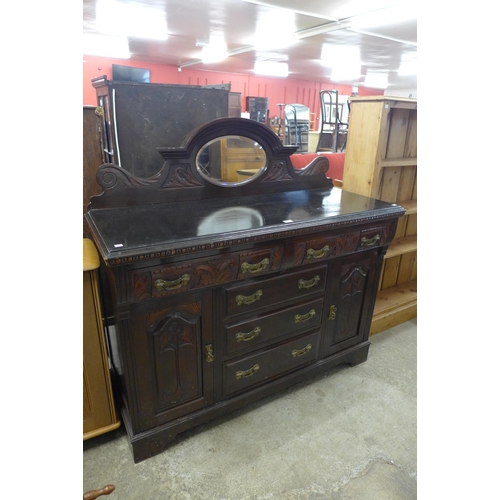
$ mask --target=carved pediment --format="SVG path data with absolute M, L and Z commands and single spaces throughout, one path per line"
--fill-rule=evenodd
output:
M 283 145 L 279 137 L 266 125 L 244 118 L 221 118 L 207 123 L 191 132 L 179 148 L 157 148 L 158 152 L 164 159 L 162 169 L 150 178 L 140 178 L 114 164 L 104 164 L 97 171 L 96 180 L 104 190 L 102 194 L 91 199 L 89 209 L 94 208 L 152 203 L 165 203 L 223 197 L 231 197 L 318 188 L 332 189 L 332 181 L 325 175 L 328 169 L 328 159 L 319 156 L 303 169 L 295 169 L 290 159 L 298 147 Z

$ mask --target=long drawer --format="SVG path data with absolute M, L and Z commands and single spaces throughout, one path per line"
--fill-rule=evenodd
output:
M 314 361 L 318 358 L 320 335 L 318 331 L 298 338 L 264 351 L 233 361 L 223 363 L 223 396 L 225 397 L 250 388 L 271 379 L 275 378 L 299 367 Z
M 323 309 L 323 298 L 319 298 L 315 300 L 310 301 L 269 314 L 264 315 L 248 321 L 230 325 L 225 327 L 226 351 L 227 355 L 235 354 L 250 348 L 253 349 L 282 337 L 288 336 L 305 329 L 310 329 L 317 328 L 321 321 Z
M 310 267 L 274 278 L 252 281 L 250 284 L 227 286 L 222 289 L 225 297 L 225 316 L 231 316 L 250 312 L 293 299 L 300 299 L 314 293 L 324 291 L 327 277 L 327 267 L 325 263 L 321 266 Z

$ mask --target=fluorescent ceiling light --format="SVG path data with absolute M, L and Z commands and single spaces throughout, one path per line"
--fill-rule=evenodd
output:
M 201 59 L 204 64 L 216 62 L 221 61 L 227 58 L 227 52 L 224 48 L 218 47 L 206 46 L 202 48 L 202 54 Z
M 365 78 L 364 85 L 365 87 L 381 89 L 386 89 L 388 86 L 388 74 L 380 74 L 368 73 Z
M 281 63 L 273 61 L 255 61 L 254 72 L 260 75 L 282 77 L 288 77 L 288 63 Z
M 101 33 L 110 35 L 132 37 L 159 40 L 166 40 L 168 36 L 166 20 L 166 16 L 163 9 L 135 2 L 120 2 L 116 0 L 98 0 L 96 7 L 96 18 L 97 28 Z
M 397 4 L 375 10 L 355 16 L 350 19 L 350 25 L 351 29 L 365 29 L 397 24 L 416 18 L 416 5 L 414 2 L 404 1 Z
M 417 62 L 416 58 L 411 60 L 405 60 L 401 61 L 400 66 L 398 70 L 398 74 L 401 75 L 417 75 Z
M 209 43 L 197 43 L 198 46 L 202 45 L 202 52 L 201 59 L 204 64 L 216 62 L 224 60 L 228 57 L 227 46 L 223 37 L 217 34 L 218 35 L 211 35 L 210 38 Z
M 359 48 L 351 46 L 340 45 L 324 44 L 322 48 L 321 59 L 323 65 L 332 67 L 331 80 L 337 82 L 359 78 L 361 69 L 361 65 Z
M 129 59 L 131 55 L 129 50 L 128 39 L 125 37 L 110 36 L 90 34 L 83 34 L 83 54 L 105 57 L 109 57 L 123 59 Z
M 247 43 L 254 46 L 256 50 L 271 50 L 290 46 L 298 40 L 294 37 L 295 27 L 295 14 L 289 10 L 279 9 L 273 9 L 273 11 L 260 13 L 256 23 L 256 28 L 254 38 L 248 41 Z M 277 29 L 277 17 L 279 20 L 279 29 Z

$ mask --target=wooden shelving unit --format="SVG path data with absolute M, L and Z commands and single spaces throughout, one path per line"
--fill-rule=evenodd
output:
M 378 96 L 352 98 L 349 125 L 349 130 L 342 189 L 403 206 L 407 211 L 405 216 L 400 219 L 394 240 L 389 248 L 385 257 L 370 333 L 375 334 L 417 316 L 417 99 L 407 99 Z
M 102 313 L 97 271 L 100 263 L 96 247 L 90 239 L 83 238 L 83 441 L 118 428 L 121 424 L 115 409 L 112 386 L 108 363 L 108 359 L 104 328 L 102 321 Z

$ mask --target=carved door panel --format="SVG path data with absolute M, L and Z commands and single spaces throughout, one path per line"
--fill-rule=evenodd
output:
M 325 323 L 325 334 L 324 355 L 333 354 L 368 339 L 371 313 L 373 307 L 376 282 L 376 271 L 378 256 L 376 251 L 366 254 L 355 255 L 333 262 L 333 280 L 329 303 L 327 309 L 327 319 Z
M 213 352 L 211 314 L 211 296 L 209 292 L 201 292 L 153 302 L 155 305 L 138 305 L 132 313 L 131 323 L 132 345 L 135 367 L 135 400 L 137 404 L 136 420 L 133 424 L 136 433 L 167 422 L 173 419 L 204 407 L 212 402 L 213 382 Z

